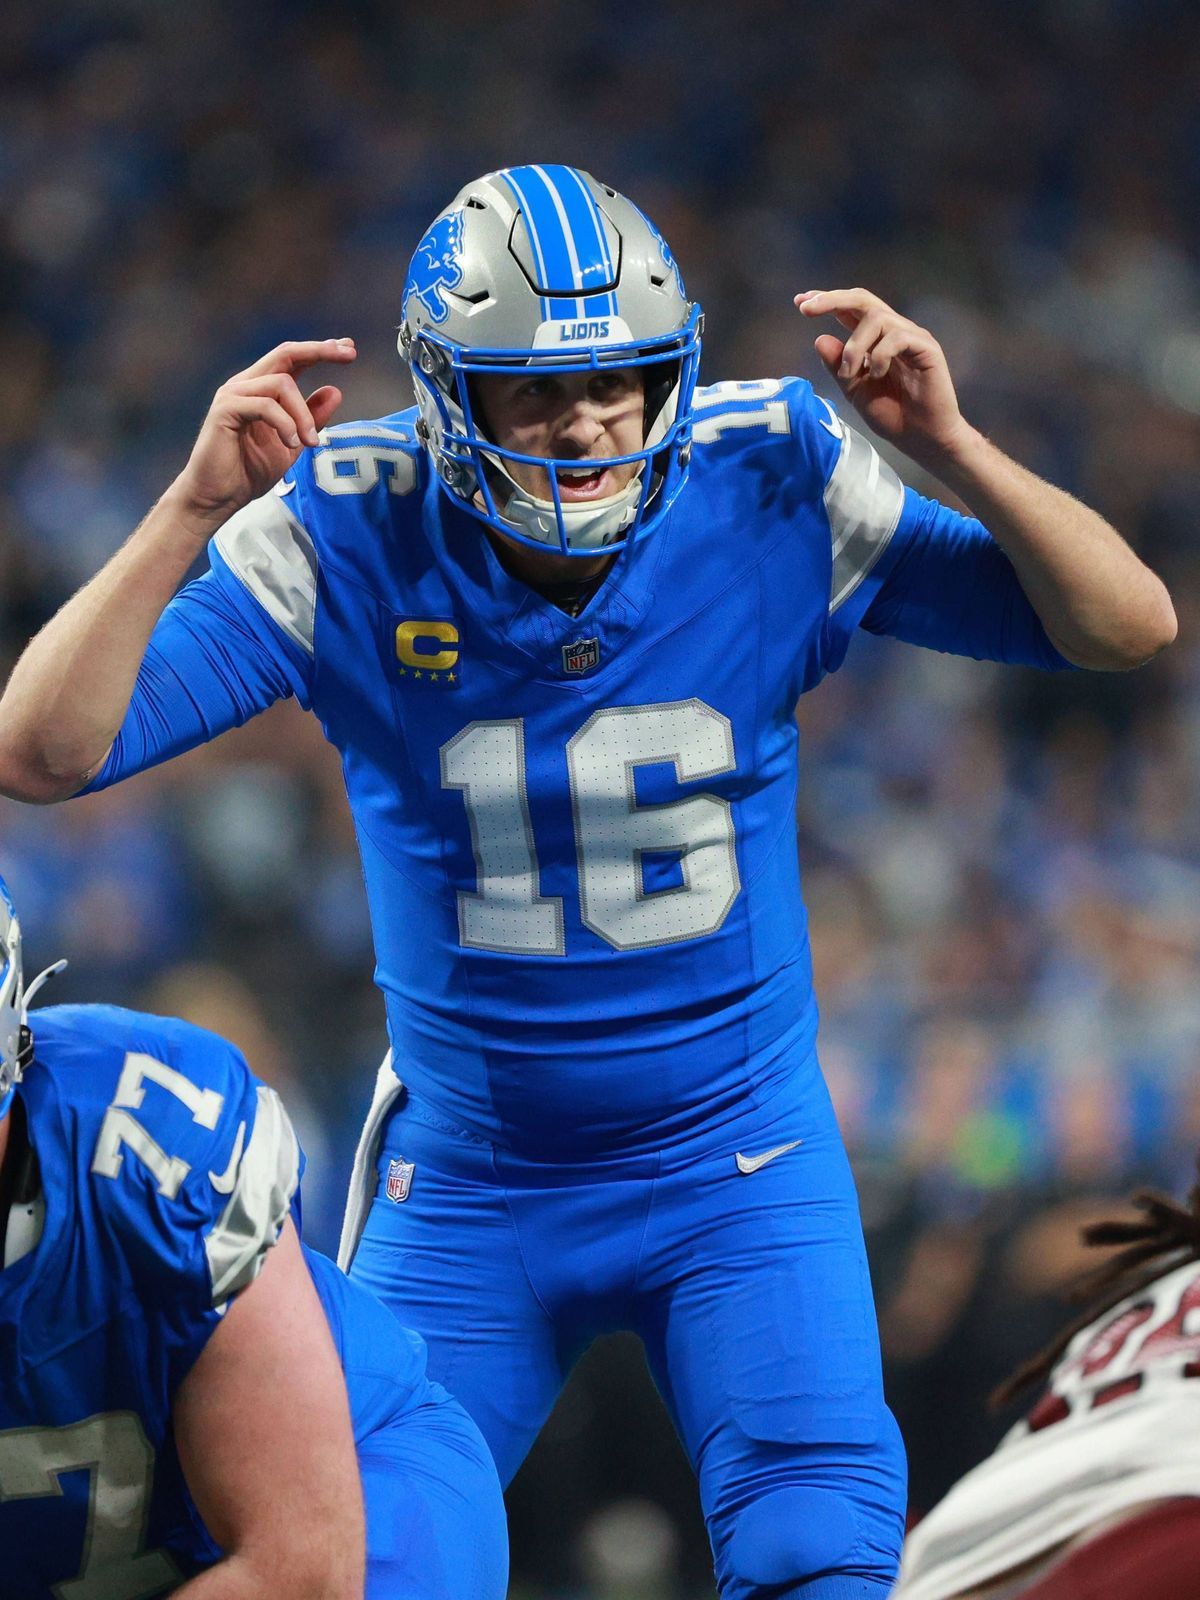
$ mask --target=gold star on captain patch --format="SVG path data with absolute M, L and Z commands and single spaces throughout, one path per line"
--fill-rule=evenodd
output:
M 416 679 L 421 679 L 424 675 L 419 669 L 415 669 L 413 674 Z
M 457 681 L 457 674 L 452 671 L 447 674 L 447 681 L 452 682 Z
M 398 670 L 398 675 L 402 677 L 407 676 L 407 669 L 401 665 Z

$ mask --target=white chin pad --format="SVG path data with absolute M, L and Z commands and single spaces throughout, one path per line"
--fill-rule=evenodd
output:
M 615 541 L 634 519 L 641 494 L 642 484 L 639 472 L 623 489 L 612 495 L 586 502 L 562 503 L 561 518 L 568 549 L 587 550 L 605 547 Z M 555 548 L 560 546 L 558 514 L 554 503 L 534 496 L 516 484 L 508 472 L 503 475 L 514 487 L 500 514 L 525 535 Z

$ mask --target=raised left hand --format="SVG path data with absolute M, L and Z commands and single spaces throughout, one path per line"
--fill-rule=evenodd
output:
M 824 333 L 815 340 L 816 351 L 848 400 L 877 435 L 934 472 L 978 436 L 961 413 L 944 352 L 932 334 L 901 315 L 864 288 L 825 290 L 809 290 L 795 296 L 795 304 L 805 317 L 833 315 L 849 335 L 844 339 Z

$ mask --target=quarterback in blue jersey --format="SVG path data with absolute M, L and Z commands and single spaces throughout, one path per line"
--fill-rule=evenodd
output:
M 125 547 L 29 646 L 0 704 L 0 789 L 44 801 L 104 786 L 220 733 L 288 694 L 313 710 L 340 753 L 359 840 L 391 1042 L 356 1165 L 342 1250 L 354 1273 L 428 1339 L 431 1372 L 455 1390 L 483 1430 L 505 1480 L 518 1468 L 576 1356 L 601 1329 L 636 1329 L 696 1469 L 724 1600 L 885 1596 L 895 1573 L 905 1496 L 903 1450 L 883 1399 L 874 1315 L 853 1187 L 815 1055 L 817 1017 L 796 854 L 797 698 L 840 664 L 858 628 L 988 660 L 1121 667 L 1148 659 L 1174 635 L 1167 592 L 1102 518 L 1008 460 L 964 420 L 937 341 L 862 289 L 802 293 L 799 313 L 837 319 L 816 350 L 874 432 L 939 474 L 988 525 L 919 496 L 801 379 L 697 384 L 702 319 L 661 236 L 633 204 L 581 171 L 548 164 L 507 169 L 468 184 L 420 241 L 403 295 L 400 346 L 413 371 L 418 405 L 376 421 L 330 426 L 341 395 L 330 385 L 303 396 L 295 378 L 317 363 L 353 360 L 350 339 L 283 345 L 219 389 L 186 468 Z M 211 571 L 171 597 L 210 534 Z
M 0 1589 L 7 1600 L 139 1600 L 168 1593 L 212 1600 L 251 1600 L 284 1594 L 306 1600 L 503 1599 L 508 1555 L 500 1486 L 485 1443 L 460 1406 L 427 1377 L 424 1342 L 327 1259 L 301 1246 L 290 1218 L 303 1159 L 283 1106 L 226 1041 L 186 1023 L 97 1005 L 48 1007 L 27 1020 L 17 919 L 0 883 Z

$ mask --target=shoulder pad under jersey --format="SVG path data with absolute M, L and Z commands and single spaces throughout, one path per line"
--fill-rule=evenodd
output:
M 221 1037 L 184 1022 L 101 1006 L 52 1007 L 32 1015 L 36 1056 L 30 1073 L 43 1069 L 56 1074 L 55 1092 L 80 1145 L 78 1166 L 94 1209 L 102 1216 L 143 1288 L 169 1298 L 191 1291 L 204 1305 L 219 1306 L 254 1279 L 283 1224 L 299 1180 L 301 1156 L 291 1123 L 276 1093 L 253 1077 L 238 1049 Z

